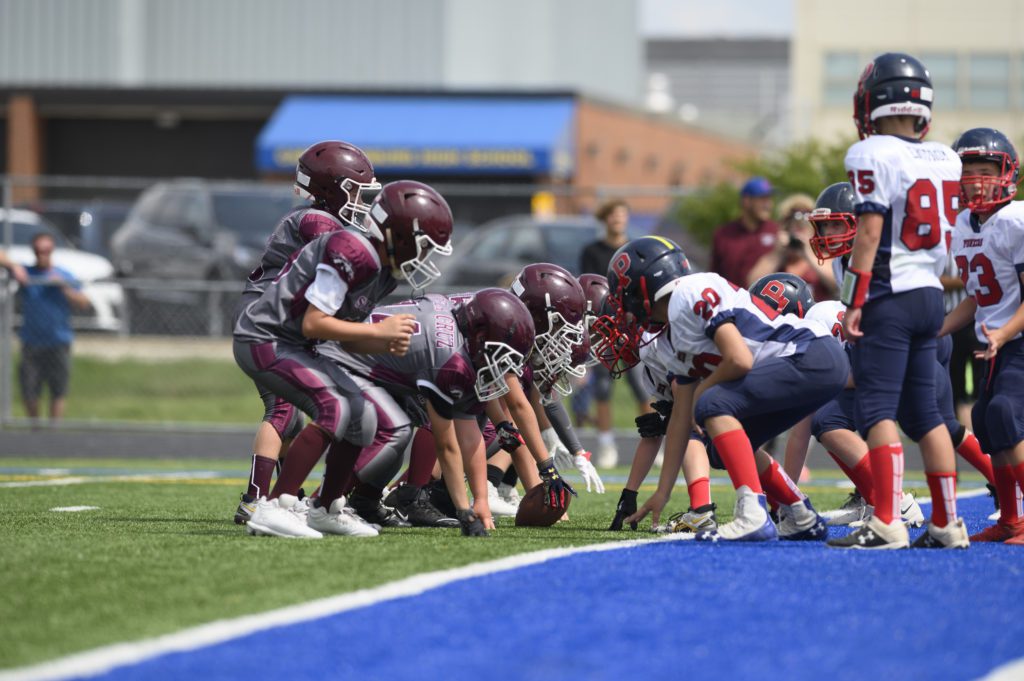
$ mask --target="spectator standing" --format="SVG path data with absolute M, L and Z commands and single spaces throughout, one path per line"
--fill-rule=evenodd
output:
M 835 299 L 837 288 L 830 262 L 823 262 L 819 265 L 810 248 L 810 238 L 815 234 L 807 217 L 814 208 L 815 200 L 806 194 L 793 194 L 781 201 L 778 210 L 782 230 L 774 248 L 762 257 L 752 269 L 743 285 L 748 285 L 773 272 L 786 272 L 800 277 L 811 287 L 815 301 Z
M 598 363 L 589 369 L 587 383 L 574 393 L 572 404 L 577 423 L 582 423 L 592 397 L 596 403 L 596 422 L 598 433 L 598 443 L 595 465 L 600 468 L 611 468 L 617 464 L 618 453 L 612 428 L 613 419 L 611 403 L 612 382 L 610 372 Z M 587 245 L 581 255 L 580 273 L 607 276 L 608 267 L 614 253 L 627 242 L 627 229 L 630 215 L 628 205 L 622 198 L 606 200 L 596 211 L 595 216 L 604 226 L 605 236 Z M 643 414 L 651 410 L 641 380 L 642 369 L 638 366 L 628 372 L 626 376 L 638 405 L 638 411 Z
M 741 216 L 736 220 L 719 226 L 714 232 L 711 258 L 711 270 L 736 285 L 744 287 L 751 283 L 750 274 L 756 263 L 764 256 L 773 251 L 779 239 L 779 225 L 771 220 L 774 201 L 774 190 L 770 182 L 762 177 L 752 177 L 741 187 L 740 198 Z
M 27 281 L 27 274 L 24 268 L 19 264 L 10 259 L 5 251 L 0 250 L 0 268 L 8 270 L 13 278 L 20 284 L 24 285 Z
M 22 301 L 23 324 L 20 330 L 22 353 L 19 375 L 23 402 L 28 416 L 35 421 L 39 416 L 39 401 L 44 383 L 49 390 L 50 402 L 49 417 L 54 423 L 63 417 L 70 370 L 70 349 L 73 338 L 70 321 L 72 307 L 83 311 L 90 306 L 89 300 L 80 290 L 81 286 L 69 272 L 53 265 L 52 258 L 55 242 L 52 236 L 46 233 L 38 233 L 31 242 L 37 264 L 26 268 L 27 280 L 18 291 Z

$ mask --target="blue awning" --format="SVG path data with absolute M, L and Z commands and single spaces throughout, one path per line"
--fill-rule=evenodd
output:
M 573 137 L 574 99 L 569 97 L 483 97 L 326 95 L 322 96 L 291 96 L 285 99 L 260 133 L 256 145 L 256 166 L 262 172 L 293 172 L 299 154 L 310 145 L 320 140 L 339 139 L 355 144 L 367 153 L 379 174 L 411 174 L 552 175 L 565 178 L 573 173 Z

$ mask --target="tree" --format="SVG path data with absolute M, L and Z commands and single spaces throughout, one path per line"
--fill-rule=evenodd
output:
M 792 193 L 803 193 L 815 197 L 829 184 L 845 180 L 844 158 L 846 150 L 852 143 L 852 138 L 832 144 L 826 144 L 818 140 L 799 142 L 773 154 L 734 163 L 735 168 L 747 176 L 763 175 L 773 184 L 780 199 Z M 730 183 L 722 182 L 715 185 L 702 187 L 680 200 L 670 213 L 684 230 L 692 234 L 701 242 L 709 245 L 715 227 L 739 216 L 739 189 Z

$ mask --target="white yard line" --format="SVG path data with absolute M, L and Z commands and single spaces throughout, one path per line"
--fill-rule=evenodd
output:
M 154 638 L 106 646 L 35 665 L 0 672 L 0 681 L 36 681 L 102 674 L 118 667 L 139 663 L 170 653 L 189 651 L 240 638 L 259 631 L 317 619 L 399 598 L 416 595 L 459 581 L 499 573 L 577 554 L 612 551 L 655 543 L 685 540 L 693 535 L 672 535 L 666 537 L 610 542 L 575 547 L 543 550 L 417 575 L 376 587 L 247 616 L 217 621 Z
M 399 598 L 417 595 L 455 582 L 512 570 L 578 554 L 614 551 L 654 543 L 690 540 L 693 535 L 676 535 L 537 551 L 414 576 L 379 586 L 252 615 L 216 621 L 154 638 L 106 646 L 30 666 L 0 672 L 0 681 L 39 681 L 89 675 L 98 675 L 119 667 L 143 662 L 170 653 L 190 651 L 246 636 L 264 630 L 317 619 Z M 1023 661 L 1019 667 L 1011 667 L 996 679 L 1005 681 L 1024 668 Z M 966 498 L 988 494 L 986 489 L 965 491 L 959 497 Z M 930 498 L 921 498 L 918 503 L 930 503 Z

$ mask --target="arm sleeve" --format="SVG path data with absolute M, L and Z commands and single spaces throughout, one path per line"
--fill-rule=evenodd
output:
M 342 306 L 348 291 L 348 286 L 341 278 L 337 271 L 326 265 L 321 264 L 317 266 L 315 279 L 307 289 L 304 295 L 306 300 L 325 313 L 333 316 Z
M 571 424 L 570 419 L 562 403 L 557 400 L 549 404 L 544 404 L 544 410 L 551 424 L 563 445 L 574 455 L 583 449 Z

